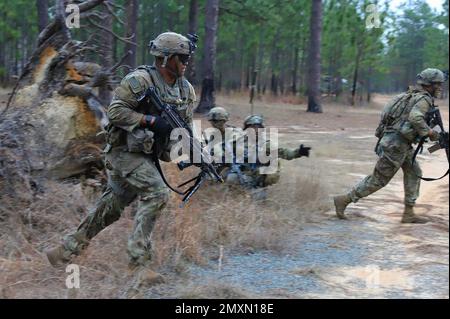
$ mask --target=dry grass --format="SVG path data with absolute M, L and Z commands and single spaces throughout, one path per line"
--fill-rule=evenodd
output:
M 223 246 L 228 250 L 266 250 L 279 251 L 285 248 L 291 235 L 303 224 L 311 220 L 313 214 L 329 209 L 326 197 L 327 192 L 318 172 L 312 173 L 306 173 L 306 168 L 303 174 L 299 174 L 293 179 L 283 174 L 281 183 L 268 188 L 266 200 L 255 200 L 250 190 L 243 190 L 239 186 L 219 185 L 212 182 L 199 191 L 185 209 L 178 208 L 179 198 L 175 198 L 164 215 L 160 217 L 155 229 L 154 235 L 155 247 L 157 252 L 156 261 L 159 266 L 171 266 L 178 270 L 182 270 L 185 262 L 189 261 L 203 264 L 209 258 L 218 258 L 219 247 Z
M 0 279 L 0 298 L 34 298 L 38 297 L 61 298 L 69 297 L 102 298 L 129 297 L 128 291 L 133 275 L 127 268 L 126 241 L 133 224 L 130 210 L 126 211 L 120 221 L 109 227 L 96 237 L 83 255 L 73 261 L 82 266 L 84 286 L 77 296 L 68 296 L 64 286 L 65 274 L 64 269 L 52 269 L 48 264 L 43 253 L 44 250 L 58 243 L 63 235 L 75 229 L 79 222 L 94 203 L 89 198 L 94 198 L 90 187 L 79 184 L 48 182 L 45 186 L 45 192 L 35 197 L 31 204 L 10 203 L 6 205 L 3 197 L 2 206 L 11 209 L 0 225 L 2 232 L 0 239 L 0 267 L 2 275 Z M 237 189 L 216 185 L 201 190 L 186 209 L 178 208 L 179 199 L 174 197 L 174 202 L 158 221 L 153 235 L 156 251 L 155 266 L 161 270 L 168 269 L 182 274 L 188 262 L 203 263 L 210 258 L 217 258 L 218 246 L 224 246 L 227 251 L 234 249 L 256 250 L 261 249 L 279 250 L 285 248 L 289 235 L 296 231 L 310 212 L 297 210 L 294 202 L 296 198 L 308 198 L 307 202 L 314 208 L 320 201 L 314 194 L 321 187 L 319 183 L 314 186 L 314 177 L 303 183 L 298 180 L 298 185 L 310 185 L 310 187 L 297 187 L 294 192 L 289 192 L 283 187 L 273 187 L 267 200 L 260 203 L 256 202 L 247 194 Z M 192 296 L 204 294 L 195 290 Z M 227 294 L 226 289 L 219 294 Z M 288 183 L 286 187 L 294 185 Z
M 48 181 L 42 185 L 42 192 L 35 194 L 30 202 L 18 202 L 2 197 L 2 215 L 0 245 L 0 267 L 2 275 L 0 279 L 0 298 L 34 298 L 38 297 L 59 298 L 71 297 L 100 298 L 130 297 L 133 274 L 127 268 L 126 241 L 133 224 L 131 208 L 126 210 L 121 220 L 110 226 L 97 236 L 83 255 L 73 261 L 81 266 L 84 285 L 77 295 L 68 295 L 64 286 L 65 274 L 64 269 L 52 269 L 48 264 L 44 255 L 44 250 L 60 242 L 62 236 L 75 229 L 80 221 L 94 204 L 100 193 L 100 189 L 76 182 L 66 183 Z M 309 175 L 292 180 L 283 175 L 281 184 L 270 188 L 268 197 L 265 201 L 257 202 L 247 193 L 238 188 L 212 184 L 200 190 L 185 209 L 178 208 L 180 198 L 174 196 L 171 204 L 157 222 L 153 236 L 156 251 L 155 268 L 182 274 L 190 262 L 201 264 L 212 258 L 218 258 L 218 246 L 224 246 L 227 251 L 268 249 L 276 251 L 286 248 L 289 236 L 308 220 L 310 213 L 324 209 L 323 203 L 317 195 L 323 186 L 316 176 Z M 300 210 L 296 204 L 300 198 L 305 206 Z M 168 176 L 176 173 L 173 167 L 168 170 Z M 192 292 L 193 296 L 201 294 L 203 290 Z

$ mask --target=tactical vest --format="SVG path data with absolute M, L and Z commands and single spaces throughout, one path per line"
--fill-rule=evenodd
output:
M 175 88 L 179 88 L 179 96 L 174 96 L 171 91 L 170 87 L 165 83 L 163 78 L 154 66 L 143 65 L 138 67 L 124 78 L 131 90 L 137 100 L 145 91 L 150 86 L 155 87 L 159 96 L 162 101 L 171 105 L 183 118 L 187 119 L 189 104 L 193 102 L 193 97 L 190 91 L 190 86 L 188 82 L 184 77 L 177 79 Z M 153 141 L 151 138 L 153 137 L 152 132 L 146 132 L 149 134 L 142 134 L 142 132 L 136 132 L 128 133 L 124 130 L 110 123 L 106 129 L 107 148 L 104 152 L 108 152 L 113 147 L 130 146 L 127 151 L 134 152 L 139 152 L 150 153 Z M 137 107 L 134 111 L 147 115 L 160 115 L 158 111 L 151 105 L 145 105 Z M 136 129 L 140 131 L 144 131 L 141 127 Z M 139 139 L 141 136 L 142 144 Z
M 189 105 L 192 101 L 192 97 L 190 95 L 190 90 L 188 81 L 183 77 L 177 79 L 176 85 L 179 89 L 180 93 L 180 98 L 174 98 L 170 91 L 169 86 L 165 83 L 163 78 L 154 66 L 142 65 L 144 66 L 140 66 L 135 70 L 145 70 L 150 78 L 146 79 L 149 81 L 149 86 L 151 85 L 156 88 L 156 90 L 161 100 L 162 101 L 173 106 L 182 117 L 186 119 L 187 117 L 187 110 Z M 155 115 L 159 115 L 155 109 L 151 108 L 147 110 L 141 108 L 136 111 L 144 114 Z M 143 92 L 136 92 L 138 98 Z

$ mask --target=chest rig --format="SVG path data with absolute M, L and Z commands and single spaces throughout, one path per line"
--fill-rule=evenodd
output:
M 150 85 L 156 88 L 157 93 L 162 101 L 170 105 L 186 120 L 188 117 L 188 112 L 189 104 L 193 102 L 191 101 L 189 85 L 186 79 L 182 78 L 178 78 L 172 88 L 167 84 L 154 66 L 143 65 L 138 67 L 137 70 L 144 70 L 148 73 L 150 80 Z M 136 110 L 139 112 L 148 115 L 159 115 L 157 111 L 151 106 L 144 109 L 140 107 Z

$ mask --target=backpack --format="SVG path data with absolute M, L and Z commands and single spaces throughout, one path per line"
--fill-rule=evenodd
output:
M 375 132 L 375 136 L 380 139 L 382 138 L 385 132 L 398 130 L 407 120 L 414 104 L 415 103 L 410 103 L 411 98 L 419 91 L 412 89 L 408 90 L 408 91 L 398 95 L 387 104 L 383 110 L 379 124 Z

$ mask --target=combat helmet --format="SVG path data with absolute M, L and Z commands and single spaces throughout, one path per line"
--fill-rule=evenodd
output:
M 209 111 L 208 116 L 207 115 L 209 121 L 228 121 L 229 119 L 229 113 L 222 107 L 214 107 Z
M 244 129 L 251 125 L 257 125 L 263 127 L 264 127 L 264 119 L 262 115 L 250 115 L 246 117 L 244 121 Z
M 196 43 L 198 40 L 198 36 L 189 34 L 186 36 L 177 33 L 171 32 L 165 32 L 157 36 L 154 40 L 150 41 L 149 45 L 150 54 L 159 57 L 164 57 L 163 67 L 166 63 L 168 58 L 174 54 L 187 55 L 191 55 L 195 51 L 196 47 Z
M 433 68 L 427 68 L 418 74 L 416 78 L 417 79 L 417 83 L 421 85 L 430 85 L 434 83 L 442 83 L 446 81 L 446 77 L 444 73 L 441 70 Z

